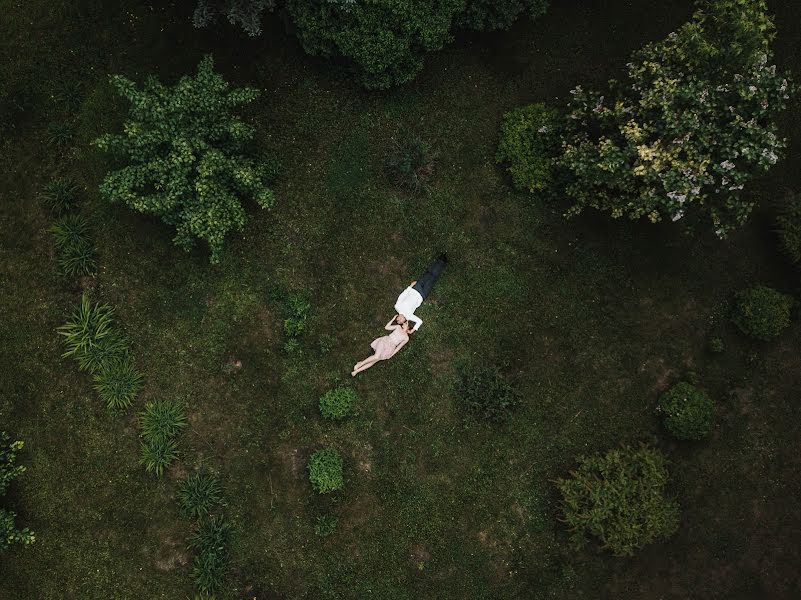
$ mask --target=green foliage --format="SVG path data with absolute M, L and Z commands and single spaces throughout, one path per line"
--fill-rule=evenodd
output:
M 283 326 L 285 336 L 291 340 L 302 335 L 306 328 L 306 324 L 310 314 L 311 304 L 305 295 L 299 292 L 292 292 L 285 298 L 285 312 L 288 316 L 284 319 Z
M 460 370 L 459 376 L 454 386 L 454 391 L 462 406 L 470 413 L 490 421 L 499 422 L 504 420 L 512 409 L 519 404 L 520 399 L 517 391 L 501 374 L 496 368 L 478 367 L 467 367 Z
M 275 0 L 199 0 L 193 15 L 193 23 L 196 28 L 206 27 L 217 20 L 218 15 L 223 14 L 232 25 L 239 25 L 249 36 L 254 37 L 261 34 L 261 20 L 264 10 L 272 10 L 275 6 Z
M 213 70 L 213 58 L 207 54 L 200 63 L 196 77 L 183 77 L 174 87 L 165 87 L 152 76 L 147 79 L 142 90 L 138 90 L 133 82 L 122 76 L 112 76 L 110 82 L 130 104 L 129 118 L 124 125 L 124 135 L 106 134 L 95 140 L 92 145 L 120 156 L 128 163 L 124 168 L 107 174 L 100 187 L 101 195 L 112 202 L 122 202 L 136 211 L 157 216 L 177 230 L 173 242 L 188 250 L 198 238 L 207 243 L 211 251 L 210 262 L 218 263 L 225 236 L 232 230 L 242 231 L 247 217 L 240 200 L 251 197 L 262 208 L 269 208 L 274 202 L 273 192 L 267 186 L 274 169 L 273 164 L 248 157 L 243 153 L 254 139 L 255 129 L 234 115 L 234 109 L 257 98 L 260 92 L 252 88 L 230 89 L 229 84 Z
M 80 109 L 84 95 L 82 82 L 74 79 L 70 79 L 59 85 L 57 90 L 52 96 L 58 107 L 64 109 L 68 112 L 76 112 Z
M 710 338 L 708 344 L 708 348 L 711 353 L 716 354 L 722 354 L 725 350 L 725 346 L 722 338 L 714 336 Z
M 548 6 L 548 0 L 467 0 L 464 12 L 460 14 L 456 21 L 460 27 L 485 31 L 508 29 L 523 12 L 527 13 L 529 17 L 533 19 L 543 15 L 546 11 Z
M 5 552 L 13 543 L 20 543 L 24 545 L 29 545 L 35 541 L 35 536 L 27 527 L 21 530 L 16 528 L 15 522 L 16 514 L 0 507 L 0 553 Z
M 501 137 L 496 157 L 497 162 L 509 162 L 508 168 L 516 187 L 534 192 L 546 189 L 551 184 L 553 177 L 554 161 L 558 152 L 557 111 L 539 103 L 515 109 L 505 115 L 501 127 Z
M 24 442 L 20 441 L 15 441 L 11 442 L 8 434 L 4 431 L 0 431 L 0 497 L 5 493 L 11 481 L 20 475 L 25 472 L 26 468 L 22 465 L 15 465 L 17 452 L 24 447 Z
M 660 42 L 652 43 L 632 55 L 624 82 L 610 81 L 609 90 L 603 94 L 575 87 L 562 133 L 562 153 L 557 162 L 570 178 L 566 190 L 573 203 L 567 214 L 576 215 L 589 206 L 608 213 L 613 217 L 646 218 L 654 223 L 666 218 L 677 221 L 687 214 L 694 220 L 706 220 L 720 239 L 745 222 L 755 203 L 740 192 L 755 175 L 768 169 L 778 161 L 786 143 L 777 136 L 776 116 L 784 109 L 793 85 L 768 62 L 772 60 L 770 42 L 776 34 L 764 0 L 705 0 L 689 22 Z
M 64 178 L 57 178 L 47 183 L 41 193 L 41 197 L 47 207 L 54 213 L 58 215 L 64 214 L 74 208 L 77 201 L 78 186 L 72 180 Z
M 792 263 L 801 264 L 801 194 L 788 194 L 782 203 L 780 204 L 776 218 L 776 232 L 778 236 L 781 249 L 785 253 Z
M 212 593 L 220 588 L 225 571 L 225 565 L 227 554 L 227 545 L 231 530 L 231 525 L 223 516 L 205 518 L 188 539 L 188 547 L 196 552 L 192 568 L 192 576 L 196 587 L 203 593 Z
M 714 421 L 715 413 L 715 405 L 712 399 L 702 390 L 686 382 L 682 382 L 675 385 L 662 395 L 657 408 L 657 412 L 663 415 L 663 423 L 666 429 L 678 439 L 687 440 L 699 440 L 708 436 Z
M 92 305 L 85 293 L 82 298 L 81 304 L 68 322 L 56 330 L 63 337 L 67 350 L 61 355 L 65 357 L 72 356 L 78 361 L 80 369 L 94 374 L 103 362 L 110 359 L 124 357 L 128 351 L 128 343 L 113 326 L 113 310 L 109 305 L 97 303 Z
M 147 472 L 151 472 L 158 476 L 162 476 L 163 470 L 178 456 L 175 438 L 187 424 L 183 408 L 176 402 L 169 400 L 147 402 L 144 410 L 139 417 L 142 441 L 140 462 L 145 466 Z
M 113 411 L 120 411 L 128 408 L 136 397 L 143 383 L 143 376 L 133 365 L 129 356 L 119 357 L 115 356 L 100 363 L 99 367 L 93 376 L 94 387 L 101 399 L 106 402 L 108 408 Z
M 222 495 L 218 479 L 215 474 L 207 472 L 201 472 L 189 476 L 179 484 L 178 497 L 182 512 L 186 515 L 198 518 L 204 516 L 213 508 L 222 502 Z
M 332 448 L 325 448 L 315 452 L 311 457 L 308 464 L 309 478 L 313 488 L 319 493 L 322 494 L 341 489 L 344 485 L 342 459 L 338 452 Z
M 52 145 L 58 148 L 63 149 L 72 144 L 75 137 L 75 129 L 71 124 L 62 122 L 55 122 L 48 125 L 48 142 Z
M 90 237 L 88 224 L 82 216 L 75 214 L 71 214 L 60 218 L 50 229 L 54 236 L 56 246 L 59 252 L 59 263 L 65 274 L 73 276 L 90 275 L 95 274 L 97 266 L 94 257 L 95 249 Z
M 667 538 L 675 532 L 679 523 L 679 509 L 677 503 L 664 495 L 668 479 L 667 460 L 659 450 L 642 445 L 638 450 L 627 447 L 610 450 L 606 453 L 580 458 L 578 469 L 570 472 L 571 478 L 557 480 L 556 485 L 563 497 L 563 510 L 565 521 L 574 534 L 573 540 L 583 546 L 588 535 L 599 538 L 605 549 L 609 549 L 617 556 L 631 556 L 637 550 L 659 539 Z
M 422 140 L 419 136 L 406 134 L 401 138 L 392 140 L 393 147 L 385 162 L 386 170 L 393 184 L 411 194 L 418 194 L 427 189 L 428 182 L 433 174 L 435 154 L 432 149 L 430 144 Z
M 325 515 L 317 516 L 314 529 L 317 536 L 324 538 L 333 534 L 336 530 L 338 523 L 338 519 L 335 515 L 327 514 Z
M 302 46 L 309 54 L 341 59 L 355 71 L 361 82 L 367 89 L 384 89 L 411 81 L 423 67 L 423 58 L 426 53 L 440 50 L 451 38 L 450 32 L 454 17 L 463 9 L 465 0 L 375 0 L 371 2 L 333 2 L 325 0 L 287 0 L 287 7 L 296 27 L 296 34 Z
M 736 295 L 732 316 L 732 321 L 743 333 L 755 339 L 767 341 L 775 338 L 790 325 L 791 310 L 794 302 L 792 297 L 765 286 L 759 285 L 740 292 Z
M 321 334 L 318 341 L 320 354 L 325 355 L 329 353 L 334 347 L 336 343 L 336 339 L 332 336 L 327 334 Z
M 320 411 L 323 417 L 334 420 L 341 419 L 354 414 L 357 397 L 355 390 L 353 388 L 345 386 L 340 386 L 327 392 L 320 398 L 319 403 Z

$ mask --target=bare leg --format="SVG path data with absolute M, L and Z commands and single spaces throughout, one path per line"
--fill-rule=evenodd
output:
M 370 357 L 359 363 L 354 367 L 354 371 L 352 372 L 352 376 L 354 376 L 358 373 L 372 366 L 381 359 L 374 355 Z

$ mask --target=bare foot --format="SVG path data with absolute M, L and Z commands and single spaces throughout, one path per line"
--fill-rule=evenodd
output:
M 357 375 L 356 371 L 352 371 L 351 375 L 353 376 L 351 377 L 355 377 L 356 373 Z

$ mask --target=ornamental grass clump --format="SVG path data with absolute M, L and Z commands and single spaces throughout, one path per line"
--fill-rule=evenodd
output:
M 252 147 L 256 129 L 234 115 L 235 109 L 256 99 L 261 92 L 253 88 L 232 88 L 213 68 L 212 56 L 206 55 L 200 63 L 195 77 L 183 76 L 175 86 L 165 87 L 152 76 L 146 79 L 143 89 L 139 90 L 133 82 L 120 75 L 110 76 L 111 85 L 131 104 L 123 134 L 105 134 L 91 143 L 125 161 L 125 167 L 107 174 L 100 186 L 100 194 L 110 202 L 121 202 L 136 211 L 157 216 L 177 230 L 173 242 L 188 251 L 199 239 L 209 246 L 211 263 L 219 262 L 225 238 L 232 231 L 242 231 L 247 217 L 241 201 L 251 199 L 262 208 L 269 208 L 274 202 L 273 192 L 268 186 L 275 172 L 273 161 L 248 155 L 245 150 Z
M 77 202 L 78 187 L 72 180 L 65 178 L 57 178 L 47 183 L 44 187 L 40 195 L 44 203 L 54 214 L 59 215 L 66 213 L 73 209 Z
M 557 123 L 558 112 L 540 103 L 515 109 L 504 115 L 501 127 L 501 137 L 496 156 L 497 163 L 509 163 L 508 170 L 516 187 L 533 192 L 545 190 L 553 181 L 554 161 L 559 151 Z
M 63 336 L 67 350 L 61 355 L 65 357 L 73 356 L 78 362 L 80 369 L 94 374 L 105 361 L 126 357 L 130 345 L 128 341 L 119 333 L 114 324 L 114 311 L 108 304 L 90 303 L 88 296 L 84 294 L 80 305 L 68 322 L 57 329 L 58 333 Z
M 222 502 L 222 494 L 218 479 L 215 474 L 207 472 L 200 472 L 189 476 L 179 484 L 178 499 L 183 513 L 188 516 L 199 518 L 205 515 Z
M 757 340 L 768 341 L 775 338 L 790 325 L 791 312 L 794 302 L 793 297 L 762 285 L 758 285 L 740 292 L 736 296 L 732 317 L 732 321 L 744 334 Z
M 102 362 L 93 376 L 94 387 L 101 399 L 106 402 L 108 409 L 114 412 L 119 412 L 131 406 L 143 384 L 144 376 L 135 368 L 129 356 L 120 357 L 116 356 Z
M 181 405 L 171 400 L 146 402 L 144 411 L 139 415 L 141 443 L 141 454 L 140 461 L 145 467 L 147 472 L 161 476 L 164 469 L 178 456 L 176 437 L 187 424 L 186 416 Z
M 308 464 L 309 478 L 313 488 L 319 493 L 323 494 L 342 489 L 344 485 L 343 470 L 343 465 L 341 457 L 337 451 L 332 448 L 325 448 L 315 452 L 311 457 Z
M 192 566 L 192 577 L 196 587 L 200 592 L 208 594 L 216 592 L 221 586 L 224 575 L 228 551 L 227 547 L 232 528 L 230 523 L 222 516 L 212 516 L 204 519 L 198 526 L 188 539 L 188 547 L 196 553 Z
M 668 481 L 667 460 L 659 450 L 642 445 L 636 449 L 625 446 L 605 453 L 580 458 L 578 468 L 570 473 L 570 477 L 556 480 L 556 485 L 562 495 L 562 507 L 564 519 L 573 534 L 573 540 L 577 546 L 584 546 L 588 536 L 599 538 L 603 549 L 608 549 L 616 556 L 630 556 L 646 545 L 669 537 L 677 530 L 679 523 L 679 509 L 677 503 L 665 495 Z
M 677 438 L 684 440 L 699 440 L 708 436 L 714 423 L 715 411 L 715 403 L 704 391 L 686 382 L 681 382 L 672 387 L 660 397 L 657 412 L 663 416 L 663 424 L 667 430 Z
M 341 419 L 355 414 L 355 405 L 357 398 L 356 392 L 353 388 L 345 386 L 340 386 L 327 392 L 320 398 L 319 403 L 320 411 L 323 417 L 334 420 Z
M 72 276 L 92 275 L 96 273 L 97 267 L 95 259 L 95 248 L 90 236 L 88 224 L 81 215 L 71 214 L 60 218 L 50 229 L 54 236 L 55 244 L 59 254 L 58 262 L 65 274 Z
M 601 93 L 576 87 L 568 106 L 561 133 L 562 151 L 556 162 L 567 178 L 566 192 L 572 203 L 566 215 L 575 216 L 590 206 L 618 218 L 678 221 L 686 216 L 692 222 L 703 222 L 721 239 L 746 222 L 756 202 L 742 190 L 757 175 L 768 170 L 781 159 L 787 143 L 778 136 L 777 116 L 784 110 L 794 86 L 777 70 L 770 45 L 776 30 L 764 0 L 700 0 L 692 19 L 661 41 L 648 44 L 633 54 L 621 81 L 610 81 L 607 90 Z

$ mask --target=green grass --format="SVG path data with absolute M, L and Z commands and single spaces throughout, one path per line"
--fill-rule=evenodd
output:
M 801 524 L 794 508 L 801 494 L 795 474 L 801 369 L 798 322 L 773 345 L 753 345 L 724 321 L 709 319 L 735 291 L 758 281 L 789 292 L 795 288 L 760 215 L 729 242 L 689 238 L 671 227 L 612 222 L 593 214 L 565 223 L 560 203 L 517 192 L 494 160 L 501 114 L 520 104 L 563 97 L 573 85 L 598 83 L 621 72 L 630 51 L 665 34 L 690 15 L 689 3 L 556 2 L 545 20 L 504 33 L 465 37 L 433 58 L 413 86 L 371 95 L 302 54 L 274 17 L 260 40 L 248 41 L 226 24 L 204 32 L 192 29 L 189 11 L 128 3 L 49 3 L 1 4 L 0 44 L 18 58 L 0 71 L 13 84 L 30 80 L 36 113 L 0 145 L 11 176 L 0 182 L 0 263 L 5 292 L 0 303 L 0 423 L 27 446 L 19 458 L 29 469 L 10 489 L 19 525 L 36 531 L 37 543 L 2 556 L 0 598 L 185 598 L 193 593 L 188 521 L 179 516 L 178 484 L 199 464 L 219 472 L 231 523 L 230 558 L 219 598 L 395 599 L 794 597 Z M 151 71 L 170 83 L 193 69 L 209 49 L 228 80 L 267 89 L 252 110 L 261 127 L 261 142 L 283 162 L 273 210 L 253 213 L 243 234 L 229 238 L 221 264 L 211 268 L 202 249 L 187 255 L 172 245 L 169 227 L 99 200 L 97 186 L 108 166 L 87 142 L 119 123 L 122 106 L 105 82 L 107 73 L 124 73 L 138 80 Z M 81 211 L 93 225 L 99 270 L 90 297 L 114 306 L 145 380 L 130 413 L 156 399 L 185 398 L 188 425 L 179 437 L 179 459 L 155 479 L 140 465 L 136 421 L 110 418 L 86 374 L 66 359 L 56 331 L 80 300 L 80 290 L 52 269 L 51 214 L 36 204 L 37 194 L 56 174 L 73 178 L 82 190 Z M 575 467 L 575 456 L 638 440 L 655 441 L 670 457 L 684 524 L 674 538 L 624 563 L 591 550 L 571 555 L 551 480 Z M 358 377 L 359 414 L 340 425 L 320 418 L 317 399 L 344 381 L 389 317 L 395 297 L 442 247 L 453 259 L 421 314 L 426 323 L 399 355 Z M 709 441 L 687 447 L 662 435 L 654 409 L 661 391 L 693 370 L 723 411 Z M 520 389 L 521 402 L 505 424 L 487 424 L 465 417 L 450 389 L 459 366 L 480 360 L 502 368 Z M 393 135 L 411 129 L 436 146 L 439 157 L 428 195 L 408 198 L 396 191 L 382 169 Z M 784 125 L 791 156 L 753 190 L 766 200 L 801 183 L 801 116 L 796 102 Z M 323 497 L 311 491 L 305 468 L 310 454 L 327 445 L 343 455 L 346 489 Z M 297 353 L 284 353 L 283 305 L 270 294 L 274 289 L 304 291 L 312 303 Z M 798 8 L 788 4 L 778 10 L 779 60 L 800 78 Z M 75 142 L 63 158 L 47 146 L 47 123 L 64 121 L 75 110 Z M 49 98 L 79 80 L 83 99 L 61 108 Z M 319 514 L 337 515 L 337 533 L 321 539 L 313 529 Z M 706 339 L 713 330 L 726 341 L 724 355 L 706 353 Z M 319 351 L 322 337 L 335 340 L 331 352 Z M 755 350 L 762 364 L 746 362 Z

